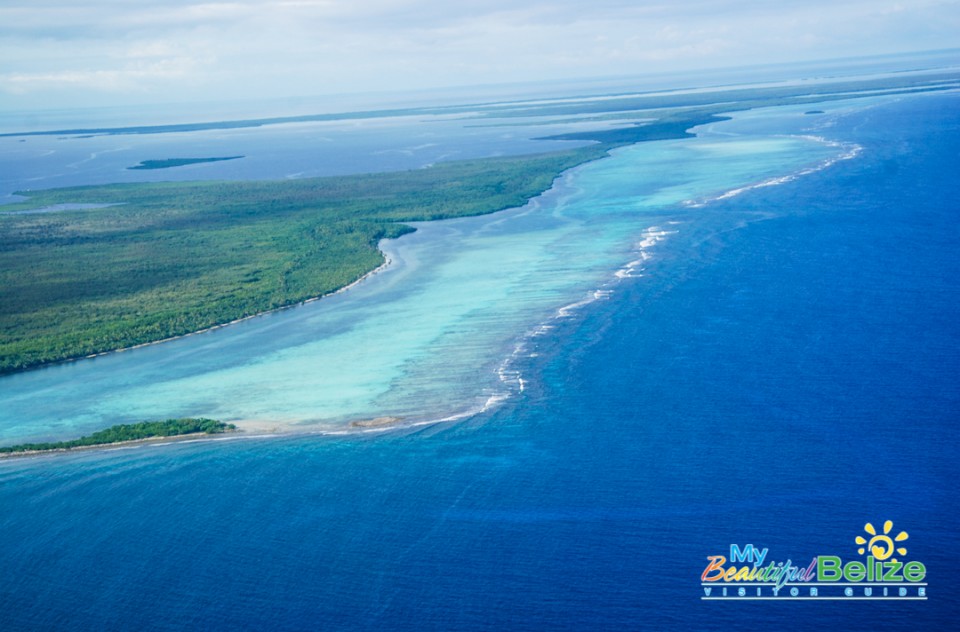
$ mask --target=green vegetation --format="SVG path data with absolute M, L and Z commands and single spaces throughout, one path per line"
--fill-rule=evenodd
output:
M 717 116 L 710 112 L 697 113 L 690 114 L 667 116 L 652 123 L 639 123 L 628 127 L 572 133 L 551 136 L 542 138 L 542 140 L 593 140 L 612 145 L 619 145 L 645 141 L 674 139 L 696 136 L 686 130 L 692 127 L 729 119 L 730 118 Z
M 5 447 L 0 447 L 0 454 L 4 454 L 43 451 L 65 450 L 82 447 L 111 444 L 119 442 L 139 440 L 156 437 L 167 437 L 199 433 L 210 434 L 217 434 L 237 429 L 235 425 L 205 418 L 181 418 L 162 421 L 115 425 L 109 428 L 75 440 L 54 442 L 31 443 Z
M 613 147 L 643 141 L 686 137 L 690 127 L 719 120 L 719 113 L 758 107 L 849 98 L 854 93 L 932 91 L 956 86 L 955 73 L 917 77 L 908 76 L 861 81 L 683 94 L 631 95 L 588 102 L 546 102 L 539 106 L 496 104 L 402 111 L 406 114 L 482 112 L 481 117 L 585 116 L 602 121 L 625 116 L 657 119 L 620 127 L 547 137 L 553 140 L 594 141 L 593 146 L 534 155 L 451 162 L 416 171 L 280 181 L 121 184 L 22 192 L 31 199 L 0 208 L 0 374 L 178 336 L 327 294 L 347 285 L 384 262 L 376 243 L 414 230 L 404 223 L 484 214 L 519 205 L 549 188 L 560 172 L 604 155 Z M 340 120 L 399 114 L 386 111 L 166 126 L 4 134 L 0 136 L 64 133 L 153 133 L 256 126 L 299 120 Z M 228 158 L 145 160 L 141 168 L 158 168 Z M 97 209 L 30 212 L 66 204 L 112 205 Z
M 124 203 L 107 208 L 0 216 L 0 372 L 10 372 L 177 336 L 330 293 L 355 280 L 384 262 L 376 244 L 382 238 L 399 236 L 412 230 L 405 222 L 477 215 L 520 205 L 550 187 L 556 176 L 570 167 L 605 155 L 604 147 L 590 147 L 554 153 L 446 163 L 410 172 L 263 182 L 144 183 L 70 188 L 26 193 L 30 200 L 2 207 L 7 212 L 71 203 Z
M 128 167 L 129 170 L 146 170 L 163 169 L 194 164 L 233 160 L 243 158 L 246 156 L 232 156 L 228 157 L 190 158 L 175 158 L 161 159 L 145 160 L 136 166 Z

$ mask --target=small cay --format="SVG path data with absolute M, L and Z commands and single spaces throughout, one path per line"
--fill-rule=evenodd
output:
M 180 418 L 167 420 L 115 425 L 111 427 L 77 439 L 66 441 L 21 444 L 12 446 L 0 447 L 0 457 L 13 455 L 55 451 L 64 451 L 73 449 L 130 442 L 162 437 L 171 437 L 198 434 L 219 434 L 236 430 L 236 425 L 205 418 Z
M 245 158 L 241 155 L 239 156 L 218 157 L 196 158 L 174 158 L 145 160 L 137 165 L 126 168 L 130 170 L 145 170 L 162 169 L 202 163 L 217 162 Z
M 359 420 L 351 422 L 351 427 L 358 428 L 374 428 L 385 427 L 395 425 L 401 422 L 403 418 L 392 416 L 384 416 L 366 420 Z

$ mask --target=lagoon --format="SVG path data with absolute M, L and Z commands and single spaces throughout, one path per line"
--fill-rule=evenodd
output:
M 460 418 L 484 410 L 523 389 L 524 377 L 514 364 L 528 351 L 530 338 L 548 335 L 556 320 L 568 317 L 594 300 L 607 300 L 624 280 L 642 275 L 646 259 L 657 256 L 658 244 L 688 230 L 705 201 L 732 195 L 754 185 L 770 185 L 823 168 L 850 154 L 850 146 L 801 133 L 784 134 L 757 133 L 737 120 L 700 129 L 698 138 L 640 144 L 615 150 L 612 156 L 569 171 L 550 190 L 523 207 L 488 216 L 415 224 L 418 232 L 381 245 L 391 265 L 343 293 L 222 328 L 155 345 L 4 377 L 0 400 L 0 436 L 5 442 L 67 438 L 116 424 L 159 418 L 208 416 L 258 431 L 351 432 L 355 421 L 393 416 L 406 425 Z

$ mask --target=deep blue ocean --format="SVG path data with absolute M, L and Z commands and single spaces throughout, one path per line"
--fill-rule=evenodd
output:
M 283 438 L 197 443 L 0 462 L 0 630 L 324 630 L 351 629 L 406 630 L 690 630 L 820 628 L 839 630 L 952 630 L 960 613 L 960 581 L 950 570 L 960 546 L 960 431 L 960 102 L 955 94 L 887 101 L 849 114 L 830 129 L 831 137 L 863 146 L 859 156 L 781 185 L 760 188 L 686 212 L 691 221 L 648 262 L 644 276 L 623 282 L 609 300 L 597 301 L 537 340 L 536 356 L 524 359 L 528 388 L 502 406 L 462 422 L 373 435 Z M 773 560 L 807 560 L 821 553 L 856 559 L 854 537 L 887 520 L 909 532 L 909 557 L 927 564 L 928 601 L 891 601 L 701 601 L 700 577 L 709 555 L 728 554 L 731 543 L 768 548 Z

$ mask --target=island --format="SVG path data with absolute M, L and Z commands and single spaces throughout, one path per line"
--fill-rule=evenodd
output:
M 23 192 L 30 198 L 0 207 L 0 370 L 2 374 L 174 338 L 337 292 L 385 263 L 378 246 L 381 239 L 398 237 L 414 230 L 410 222 L 479 215 L 518 206 L 549 188 L 559 174 L 577 165 L 605 156 L 609 145 L 597 145 L 541 154 L 446 162 L 413 171 L 269 181 L 138 182 Z M 116 204 L 91 212 L 22 213 L 59 204 Z M 72 262 L 64 273 L 64 261 Z
M 136 166 L 127 167 L 128 170 L 148 170 L 163 169 L 194 164 L 233 160 L 246 157 L 240 154 L 239 156 L 216 157 L 196 158 L 174 158 L 145 160 Z
M 29 443 L 0 447 L 0 457 L 44 452 L 65 451 L 74 449 L 110 445 L 124 444 L 156 438 L 203 434 L 220 434 L 236 430 L 236 425 L 205 418 L 180 418 L 161 421 L 155 421 L 116 425 L 80 438 L 66 441 Z
M 331 294 L 349 286 L 386 263 L 378 243 L 413 232 L 415 222 L 481 215 L 520 206 L 547 190 L 561 173 L 633 143 L 692 137 L 698 127 L 726 119 L 732 112 L 780 105 L 821 104 L 858 94 L 894 94 L 951 89 L 952 75 L 849 81 L 813 89 L 809 86 L 781 86 L 678 95 L 624 95 L 588 102 L 547 101 L 541 104 L 495 104 L 438 110 L 437 114 L 478 112 L 498 119 L 548 117 L 555 123 L 565 117 L 634 117 L 610 119 L 610 126 L 545 136 L 542 140 L 571 142 L 577 145 L 540 153 L 449 161 L 407 171 L 271 180 L 118 183 L 15 192 L 24 198 L 0 206 L 0 375 L 158 342 L 224 325 Z M 224 125 L 199 123 L 190 125 L 7 133 L 0 136 L 54 134 L 139 134 L 224 129 Z M 166 168 L 195 162 L 241 158 L 176 158 L 143 161 L 138 169 Z M 297 122 L 301 119 L 267 119 L 229 122 L 230 128 Z M 386 112 L 309 116 L 305 121 L 387 116 Z M 66 210 L 54 214 L 38 211 L 67 204 L 74 208 L 101 208 L 95 213 Z

